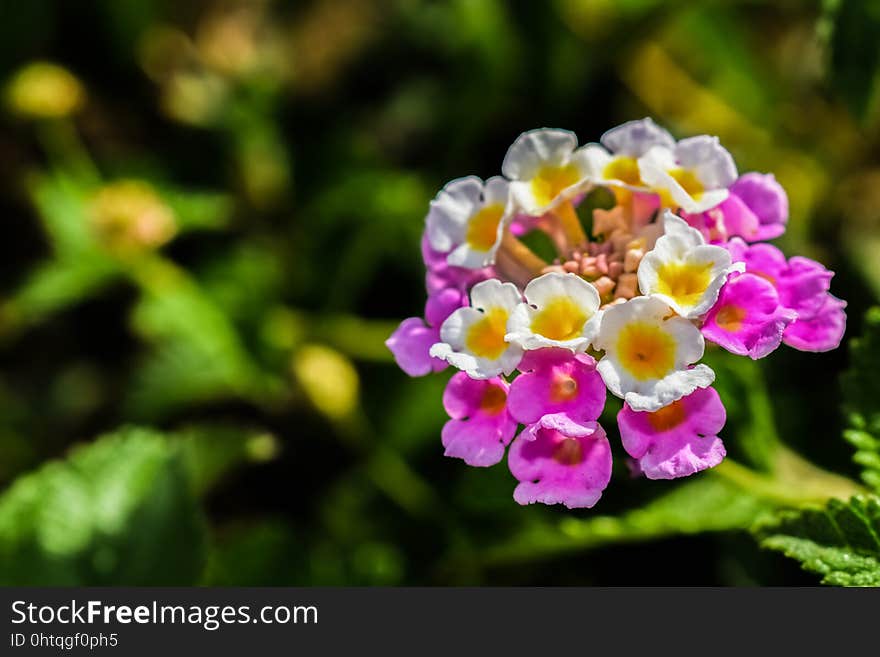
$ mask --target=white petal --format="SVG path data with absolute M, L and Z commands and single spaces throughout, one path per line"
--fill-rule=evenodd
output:
M 650 117 L 639 120 L 633 120 L 611 129 L 602 135 L 600 142 L 610 151 L 616 155 L 624 155 L 638 158 L 654 146 L 662 146 L 670 149 L 674 148 L 675 141 L 669 132 L 659 126 Z
M 624 399 L 633 410 L 653 412 L 692 393 L 695 389 L 708 387 L 714 382 L 715 372 L 705 364 L 698 364 L 692 369 L 678 371 L 661 380 L 656 382 L 652 389 L 642 392 L 629 392 L 625 394 Z
M 574 133 L 566 130 L 542 128 L 523 133 L 518 137 L 507 151 L 502 166 L 502 174 L 511 180 L 531 180 L 543 165 L 561 166 L 567 163 L 572 153 L 577 146 L 577 138 Z
M 483 189 L 483 181 L 474 175 L 449 181 L 431 202 L 426 221 L 427 235 L 431 248 L 444 254 L 463 241 L 468 220 L 480 206 Z
M 732 157 L 728 151 L 722 147 L 717 137 L 705 135 L 701 135 L 681 140 L 676 145 L 674 153 L 678 162 L 681 167 L 695 171 L 698 178 L 707 190 L 727 188 L 737 179 L 738 175 L 736 166 Z
M 500 176 L 494 176 L 486 180 L 483 191 L 483 206 L 495 204 L 500 204 L 507 207 L 509 200 L 509 182 L 504 178 Z
M 559 297 L 569 297 L 580 307 L 590 310 L 590 315 L 596 312 L 600 304 L 600 298 L 595 286 L 573 273 L 550 272 L 532 280 L 525 288 L 524 295 L 529 304 L 540 307 Z
M 501 307 L 511 312 L 523 301 L 519 291 L 513 283 L 507 282 L 503 283 L 497 279 L 490 279 L 474 285 L 470 294 L 472 308 L 487 310 L 492 307 Z

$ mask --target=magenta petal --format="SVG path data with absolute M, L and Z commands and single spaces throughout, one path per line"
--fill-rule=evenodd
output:
M 444 408 L 452 419 L 443 427 L 441 437 L 446 456 L 460 458 L 470 465 L 480 467 L 494 465 L 503 458 L 504 450 L 515 434 L 517 425 L 507 412 L 506 405 L 508 385 L 501 379 L 475 380 L 460 371 L 451 378 L 444 392 L 443 399 Z
M 531 424 L 548 414 L 565 413 L 577 421 L 587 422 L 598 419 L 606 402 L 606 388 L 595 367 L 595 360 L 587 354 L 576 354 L 564 349 L 549 348 L 526 352 L 518 368 L 524 372 L 511 383 L 509 407 L 512 415 L 522 424 Z
M 509 451 L 508 462 L 511 473 L 520 482 L 514 492 L 514 500 L 523 505 L 538 502 L 546 504 L 563 504 L 569 508 L 590 508 L 596 503 L 610 480 L 612 465 L 612 454 L 604 431 L 597 423 L 591 434 L 584 436 L 570 436 L 552 428 L 540 427 L 534 431 L 535 440 L 526 439 L 522 434 L 515 439 Z
M 788 197 L 785 191 L 772 174 L 764 174 L 752 172 L 743 175 L 731 186 L 730 193 L 738 197 L 758 219 L 759 223 L 757 230 L 750 233 L 730 233 L 741 235 L 750 241 L 759 241 L 773 239 L 783 233 L 788 219 L 789 209 Z
M 439 328 L 452 312 L 461 307 L 468 305 L 468 299 L 466 293 L 454 288 L 448 288 L 430 295 L 426 303 L 425 310 L 425 316 L 426 322 L 429 326 Z
M 506 447 L 513 437 L 517 425 L 504 413 L 504 418 L 499 421 L 487 417 L 466 421 L 453 419 L 447 422 L 442 429 L 441 438 L 446 456 L 460 458 L 469 465 L 477 467 L 486 467 L 494 465 L 501 461 Z
M 633 411 L 626 403 L 618 415 L 618 423 L 624 448 L 630 456 L 638 460 L 640 468 L 649 479 L 671 479 L 690 475 L 716 465 L 722 461 L 726 455 L 724 445 L 717 435 L 726 423 L 726 412 L 716 391 L 712 388 L 699 389 L 678 401 L 654 413 Z
M 718 300 L 706 317 L 702 330 L 705 338 L 738 355 L 747 355 L 754 359 L 762 358 L 777 348 L 781 343 L 784 330 L 796 317 L 795 313 L 782 307 L 775 287 L 765 279 L 749 273 L 732 277 L 723 287 Z
M 717 207 L 723 219 L 724 230 L 728 236 L 740 236 L 751 241 L 757 233 L 760 225 L 758 218 L 746 204 L 736 194 L 732 194 Z
M 799 319 L 809 319 L 816 315 L 825 305 L 831 279 L 834 274 L 819 263 L 805 257 L 795 256 L 790 259 L 787 271 L 780 275 L 777 281 L 781 304 L 796 311 Z
M 431 346 L 439 341 L 439 328 L 431 328 L 426 326 L 421 318 L 409 318 L 404 320 L 390 337 L 386 340 L 385 344 L 392 353 L 399 367 L 407 374 L 412 377 L 424 376 L 433 371 L 440 371 L 446 367 L 446 363 L 440 359 L 432 358 L 429 354 Z
M 844 335 L 846 326 L 845 302 L 827 293 L 824 306 L 810 319 L 803 319 L 799 318 L 787 328 L 783 336 L 784 343 L 801 351 L 820 352 L 832 350 L 838 347 Z

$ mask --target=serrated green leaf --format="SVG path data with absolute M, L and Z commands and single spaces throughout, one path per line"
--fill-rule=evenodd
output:
M 763 547 L 781 552 L 799 561 L 804 569 L 822 576 L 822 583 L 844 586 L 880 586 L 880 503 L 875 497 L 853 497 L 847 502 L 831 498 L 825 507 L 811 507 L 796 511 L 781 512 L 774 521 L 759 526 L 754 532 Z
M 845 400 L 844 407 L 851 428 L 845 432 L 844 436 L 857 450 L 853 460 L 863 468 L 862 475 L 863 481 L 880 493 L 880 307 L 875 307 L 868 311 L 865 320 L 864 335 L 850 342 L 850 358 L 851 366 L 842 379 Z
M 18 478 L 0 498 L 0 582 L 5 585 L 178 585 L 196 583 L 202 570 L 205 550 L 205 522 L 190 486 L 177 449 L 161 433 L 129 427 L 101 437 L 93 443 L 75 449 L 65 461 L 52 461 L 36 471 Z

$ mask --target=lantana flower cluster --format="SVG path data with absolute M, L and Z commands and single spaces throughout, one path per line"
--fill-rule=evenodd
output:
M 784 343 L 803 351 L 826 351 L 839 346 L 845 327 L 844 303 L 828 292 L 833 273 L 812 259 L 786 256 L 767 241 L 783 234 L 788 218 L 788 196 L 772 174 L 738 173 L 735 161 L 716 137 L 703 135 L 679 140 L 648 118 L 626 123 L 605 133 L 598 142 L 580 146 L 572 131 L 542 128 L 521 134 L 506 153 L 500 175 L 484 181 L 472 175 L 448 182 L 430 204 L 422 244 L 428 295 L 424 318 L 407 318 L 386 342 L 400 367 L 412 377 L 457 367 L 442 398 L 450 419 L 441 431 L 445 454 L 485 468 L 505 458 L 517 482 L 515 501 L 592 508 L 611 479 L 612 453 L 604 428 L 598 423 L 609 391 L 624 401 L 617 417 L 620 438 L 634 470 L 651 479 L 671 479 L 690 475 L 721 463 L 727 453 L 719 435 L 726 421 L 725 407 L 713 386 L 715 372 L 701 361 L 708 341 L 732 353 L 758 360 Z M 522 239 L 533 230 L 546 233 L 558 254 L 551 262 L 538 257 Z M 613 192 L 612 209 L 578 209 L 596 186 Z

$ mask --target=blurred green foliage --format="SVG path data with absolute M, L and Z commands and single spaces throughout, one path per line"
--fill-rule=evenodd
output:
M 844 0 L 806 2 L 614 0 L 555 0 L 551 2 L 388 0 L 197 0 L 106 0 L 90 3 L 35 0 L 0 4 L 0 76 L 5 81 L 0 122 L 0 203 L 5 230 L 0 257 L 0 584 L 394 585 L 399 584 L 801 584 L 819 581 L 776 552 L 792 556 L 831 584 L 877 584 L 877 503 L 853 478 L 878 490 L 878 310 L 862 319 L 880 295 L 880 3 Z M 515 483 L 503 465 L 477 470 L 443 457 L 438 434 L 445 419 L 440 400 L 448 373 L 411 381 L 396 369 L 383 342 L 402 317 L 420 314 L 425 300 L 419 241 L 428 201 L 447 179 L 468 174 L 496 175 L 507 146 L 520 131 L 544 125 L 573 129 L 586 142 L 622 121 L 648 115 L 682 135 L 713 132 L 732 150 L 741 170 L 773 171 L 789 192 L 792 218 L 780 248 L 814 257 L 838 271 L 831 290 L 848 301 L 853 349 L 818 355 L 782 349 L 758 364 L 717 351 L 706 354 L 729 415 L 723 437 L 731 459 L 715 470 L 682 482 L 632 480 L 615 437 L 614 402 L 601 419 L 616 446 L 614 482 L 592 512 L 517 506 L 510 497 Z M 836 380 L 851 365 L 841 394 Z

